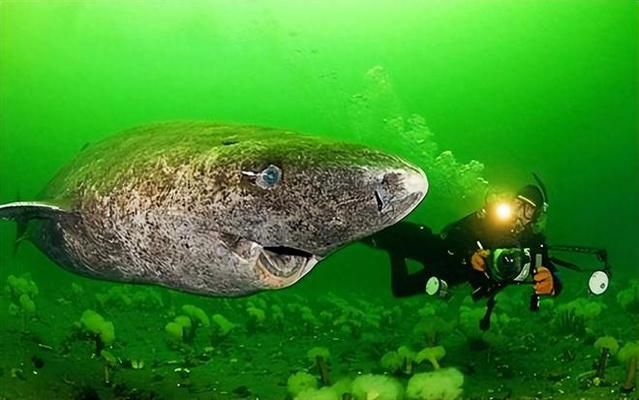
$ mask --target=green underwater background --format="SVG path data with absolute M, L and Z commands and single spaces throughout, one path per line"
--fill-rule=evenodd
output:
M 454 288 L 449 302 L 424 296 L 396 300 L 391 293 L 388 255 L 360 244 L 349 245 L 330 256 L 292 288 L 236 299 L 206 298 L 155 287 L 104 282 L 73 275 L 52 263 L 30 243 L 21 243 L 14 255 L 15 223 L 0 220 L 0 399 L 296 399 L 300 400 L 607 399 L 638 399 L 639 392 L 619 393 L 639 352 L 639 258 L 638 3 L 630 0 L 403 0 L 335 1 L 253 0 L 129 1 L 121 0 L 53 1 L 0 0 L 0 203 L 34 199 L 56 172 L 88 144 L 135 125 L 168 120 L 210 120 L 271 126 L 363 144 L 399 155 L 423 168 L 430 180 L 429 194 L 408 219 L 437 229 L 482 207 L 487 191 L 513 191 L 540 175 L 548 190 L 550 206 L 546 233 L 550 243 L 606 247 L 614 272 L 608 293 L 597 297 L 587 294 L 587 275 L 562 269 L 563 294 L 543 301 L 539 313 L 528 311 L 529 287 L 511 287 L 499 296 L 491 330 L 486 333 L 477 329 L 485 304 L 470 302 L 468 285 Z M 95 341 L 86 334 L 93 329 L 107 347 L 97 356 Z M 593 257 L 566 257 L 588 267 L 597 265 Z M 605 372 L 598 376 L 604 347 L 610 354 Z M 175 321 L 192 326 L 177 333 Z M 439 362 L 429 355 L 444 351 Z

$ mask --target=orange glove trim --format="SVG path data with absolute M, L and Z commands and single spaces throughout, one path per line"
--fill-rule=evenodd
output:
M 471 265 L 473 269 L 481 272 L 485 272 L 486 268 L 486 261 L 485 259 L 489 256 L 490 252 L 489 250 L 477 250 L 471 257 Z
M 541 266 L 537 268 L 537 272 L 533 278 L 535 282 L 534 288 L 536 294 L 541 295 L 554 295 L 555 292 L 554 287 L 554 279 L 552 274 L 548 268 Z

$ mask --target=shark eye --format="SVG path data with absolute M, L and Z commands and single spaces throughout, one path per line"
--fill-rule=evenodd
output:
M 258 174 L 256 178 L 256 184 L 260 187 L 264 189 L 272 189 L 280 183 L 282 175 L 282 172 L 280 168 L 276 166 L 271 164 Z

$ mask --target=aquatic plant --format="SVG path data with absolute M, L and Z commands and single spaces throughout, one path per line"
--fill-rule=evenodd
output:
M 319 320 L 315 316 L 311 308 L 307 307 L 308 306 L 304 306 L 300 308 L 300 316 L 301 320 L 306 332 L 310 332 L 319 326 Z
M 104 382 L 107 386 L 111 384 L 111 378 L 113 374 L 114 369 L 119 363 L 117 358 L 109 351 L 104 350 L 100 352 L 100 357 L 103 361 Z
M 348 400 L 352 399 L 351 389 L 352 385 L 352 379 L 348 377 L 344 377 L 337 380 L 331 387 L 338 395 L 341 400 Z
M 426 317 L 417 323 L 412 332 L 417 336 L 423 339 L 419 342 L 432 346 L 439 344 L 442 338 L 452 331 L 453 327 L 453 323 L 451 321 L 450 323 L 439 317 L 434 315 L 432 316 Z
M 322 300 L 326 303 L 334 308 L 339 309 L 345 308 L 349 307 L 349 301 L 342 297 L 337 295 L 333 292 L 329 292 L 329 293 L 324 296 L 323 296 Z
M 542 297 L 539 304 L 540 304 L 538 313 L 536 313 L 540 318 L 541 320 L 546 321 L 552 320 L 555 314 L 556 301 L 552 298 L 548 297 Z
M 103 316 L 92 310 L 86 309 L 81 316 L 80 321 L 75 323 L 76 330 L 80 335 L 94 342 L 95 344 L 95 355 L 100 356 L 104 348 L 112 343 L 115 339 L 114 323 L 104 320 Z
M 14 275 L 8 275 L 6 282 L 5 291 L 9 298 L 9 304 L 8 309 L 9 315 L 15 316 L 21 318 L 21 330 L 26 332 L 27 322 L 35 316 L 37 310 L 36 305 L 33 299 L 39 292 L 38 288 L 34 281 L 27 275 L 17 277 Z
M 27 321 L 31 319 L 36 313 L 36 306 L 33 300 L 26 294 L 22 294 L 18 300 L 17 305 L 13 302 L 9 304 L 9 315 L 16 316 L 20 316 L 22 321 L 21 326 L 23 332 L 26 331 Z
M 114 286 L 105 292 L 100 292 L 95 294 L 95 298 L 97 302 L 103 309 L 108 307 L 113 308 L 118 308 L 131 307 L 133 303 L 131 298 L 128 293 L 125 285 L 117 285 L 119 286 Z
M 334 314 L 338 315 L 333 322 L 333 326 L 341 328 L 346 325 L 349 328 L 343 328 L 344 332 L 350 332 L 355 339 L 360 339 L 363 327 L 370 327 L 378 330 L 380 327 L 381 313 L 370 312 L 372 307 L 370 303 L 360 301 L 368 311 L 364 311 L 351 305 L 345 300 L 333 294 L 329 294 L 326 298 L 327 302 L 335 307 L 338 311 Z
M 255 307 L 260 308 L 264 310 L 268 308 L 268 304 L 264 297 L 264 293 L 252 297 L 248 303 L 249 307 Z
M 321 322 L 325 325 L 329 325 L 332 324 L 335 318 L 334 314 L 331 312 L 326 310 L 322 310 L 319 314 L 319 318 Z
M 287 384 L 287 388 L 288 392 L 292 397 L 296 397 L 301 393 L 307 390 L 312 389 L 317 389 L 318 385 L 317 378 L 306 372 L 300 371 L 288 377 Z
M 288 302 L 285 306 L 285 311 L 290 314 L 295 315 L 299 315 L 299 311 L 302 307 L 302 303 Z
M 454 400 L 459 398 L 462 393 L 462 386 L 464 381 L 464 377 L 462 373 L 456 369 L 451 368 L 437 370 L 433 372 L 419 373 L 412 376 L 408 382 L 406 390 L 406 396 L 407 400 Z
M 589 326 L 601 313 L 606 306 L 600 303 L 581 298 L 579 298 L 570 302 L 559 305 L 555 308 L 555 315 L 551 323 L 558 332 L 564 334 L 572 334 L 576 336 L 580 336 L 586 333 Z
M 437 346 L 435 347 L 428 347 L 423 349 L 417 354 L 415 358 L 415 362 L 419 364 L 425 361 L 429 361 L 435 370 L 440 369 L 439 361 L 447 354 L 443 346 Z
M 595 342 L 594 347 L 601 352 L 600 353 L 598 362 L 597 367 L 596 378 L 603 380 L 605 377 L 605 371 L 608 361 L 609 357 L 616 354 L 619 348 L 618 343 L 616 339 L 610 336 L 606 336 L 598 338 Z
M 400 400 L 403 398 L 404 390 L 401 384 L 396 379 L 383 375 L 366 374 L 359 376 L 353 380 L 351 390 L 353 397 L 357 400 L 367 400 L 371 399 L 380 400 Z
M 637 371 L 639 368 L 639 341 L 626 343 L 617 353 L 617 357 L 620 363 L 626 365 L 626 378 L 622 387 L 622 392 L 629 393 L 635 389 L 637 377 Z
M 296 396 L 295 396 L 294 400 L 341 400 L 341 396 L 334 388 L 330 387 L 324 387 L 317 389 L 307 389 L 301 392 Z
M 314 347 L 307 352 L 307 357 L 314 365 L 318 372 L 320 376 L 320 381 L 322 386 L 329 385 L 330 383 L 330 377 L 329 373 L 328 362 L 330 358 L 330 354 L 329 350 L 323 347 Z
M 281 329 L 284 327 L 285 323 L 285 319 L 283 310 L 279 305 L 275 304 L 271 306 L 270 314 L 271 316 L 271 320 L 274 327 Z
M 481 330 L 479 324 L 485 313 L 485 309 L 480 307 L 462 305 L 459 310 L 458 327 L 461 332 L 465 335 L 471 350 L 483 350 L 490 347 L 497 348 L 502 347 L 506 340 L 502 332 L 504 326 L 511 320 L 507 315 L 494 312 L 491 318 L 491 325 L 490 330 L 486 331 Z
M 266 319 L 266 315 L 264 310 L 255 306 L 251 305 L 246 308 L 246 312 L 248 317 L 247 324 L 247 329 L 252 332 L 264 327 Z
M 402 364 L 401 371 L 405 374 L 409 375 L 413 373 L 413 365 L 415 361 L 416 355 L 415 351 L 413 351 L 410 347 L 406 346 L 400 346 L 397 351 L 398 356 L 402 360 Z
M 184 343 L 189 344 L 193 343 L 197 335 L 199 327 L 210 327 L 210 321 L 207 315 L 201 308 L 188 304 L 181 307 L 183 314 L 175 316 L 173 320 L 165 325 L 165 330 L 170 344 L 175 347 L 179 347 L 180 344 Z
M 628 312 L 635 313 L 639 313 L 639 281 L 635 280 L 630 281 L 630 286 L 618 292 L 616 296 L 616 300 L 621 307 Z
M 402 368 L 403 364 L 403 360 L 396 351 L 391 351 L 384 354 L 381 359 L 380 362 L 381 367 L 386 371 L 392 374 L 399 372 Z
M 20 307 L 22 311 L 26 314 L 32 315 L 36 313 L 36 306 L 32 299 L 28 296 L 28 295 L 24 294 L 20 296 L 19 301 Z
M 79 284 L 73 281 L 70 286 L 69 297 L 72 303 L 77 305 L 81 304 L 83 305 L 87 305 L 87 298 L 86 293 L 83 287 Z
M 34 281 L 29 278 L 31 277 L 27 274 L 20 277 L 16 277 L 15 275 L 8 275 L 6 282 L 5 291 L 11 299 L 15 299 L 19 298 L 23 293 L 31 297 L 35 297 L 39 293 L 39 289 Z
M 95 298 L 98 304 L 102 310 L 111 309 L 132 309 L 150 311 L 163 309 L 164 303 L 157 289 L 131 285 L 119 284 L 110 288 L 106 291 L 96 293 Z
M 193 331 L 192 335 L 195 336 L 195 331 L 201 326 L 206 327 L 210 327 L 210 321 L 208 317 L 204 311 L 200 308 L 193 305 L 187 304 L 188 305 L 183 305 L 181 309 L 183 313 L 191 319 L 191 328 Z
M 178 344 L 184 341 L 184 331 L 190 324 L 190 320 L 188 317 L 182 316 L 184 318 L 176 317 L 173 321 L 166 324 L 165 327 L 165 331 L 168 336 L 169 341 L 174 344 Z
M 444 314 L 448 309 L 448 304 L 443 301 L 431 301 L 425 303 L 418 309 L 417 313 L 422 319 L 426 319 L 431 318 L 435 316 Z
M 339 318 L 335 323 L 335 325 L 340 328 L 340 332 L 353 338 L 354 339 L 358 340 L 362 337 L 363 329 L 363 325 L 360 321 L 354 320 L 343 319 Z
M 392 326 L 402 320 L 402 312 L 401 307 L 395 306 L 389 309 L 383 309 L 380 314 L 381 318 L 380 321 L 382 326 L 386 328 L 392 329 Z
M 222 340 L 229 336 L 229 334 L 238 326 L 231 322 L 222 315 L 220 314 L 215 314 L 211 317 L 212 325 L 211 340 L 213 344 L 217 344 Z
M 379 331 L 381 317 L 377 313 L 365 312 L 355 307 L 346 304 L 336 303 L 336 304 L 339 309 L 336 314 L 338 315 L 333 322 L 333 326 L 340 329 L 342 333 L 349 335 L 354 339 L 360 339 L 365 328 L 373 328 L 377 331 Z
M 553 326 L 557 332 L 568 335 L 571 334 L 577 336 L 583 336 L 586 332 L 586 321 L 584 317 L 577 314 L 575 310 L 570 308 L 563 309 L 556 313 L 551 321 Z
M 511 290 L 509 291 L 505 291 L 498 293 L 495 297 L 495 310 L 501 314 L 516 315 L 528 308 L 529 294 L 527 291 L 521 290 Z

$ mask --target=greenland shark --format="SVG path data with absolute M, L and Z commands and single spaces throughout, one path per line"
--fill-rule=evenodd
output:
M 240 125 L 225 125 L 198 121 L 153 124 L 130 129 L 85 147 L 70 163 L 59 171 L 35 201 L 21 201 L 0 205 L 0 218 L 18 221 L 18 231 L 58 265 L 73 272 L 104 280 L 153 284 L 202 295 L 231 297 L 290 286 L 307 274 L 318 262 L 342 246 L 370 235 L 400 221 L 419 204 L 426 194 L 429 185 L 423 170 L 395 156 L 362 146 L 270 128 Z

